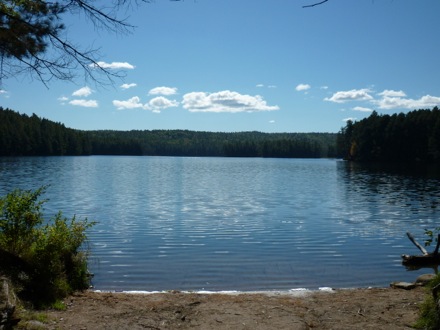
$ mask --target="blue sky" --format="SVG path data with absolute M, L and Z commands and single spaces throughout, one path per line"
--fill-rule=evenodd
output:
M 330 0 L 325 4 L 311 8 L 301 8 L 314 0 L 191 0 L 179 1 L 155 0 L 132 11 L 121 12 L 121 17 L 129 16 L 129 22 L 137 27 L 131 35 L 116 35 L 94 29 L 92 24 L 81 17 L 67 17 L 68 34 L 75 43 L 85 47 L 100 47 L 101 65 L 125 71 L 124 79 L 115 81 L 114 86 L 100 86 L 80 78 L 73 82 L 53 81 L 47 86 L 23 76 L 3 81 L 0 87 L 0 106 L 64 123 L 68 127 L 87 130 L 96 129 L 130 130 L 135 129 L 181 129 L 228 132 L 245 131 L 280 132 L 338 132 L 347 119 L 359 120 L 368 116 L 373 109 L 382 114 L 391 114 L 440 105 L 440 26 L 439 22 L 440 0 Z

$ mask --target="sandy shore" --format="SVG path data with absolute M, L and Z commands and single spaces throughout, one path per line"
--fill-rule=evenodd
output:
M 410 329 L 417 317 L 419 307 L 426 294 L 425 290 L 421 287 L 411 290 L 384 288 L 334 290 L 330 292 L 317 291 L 300 294 L 279 293 L 275 294 L 257 293 L 226 294 L 188 293 L 174 292 L 147 294 L 119 293 L 102 293 L 89 291 L 77 294 L 65 300 L 67 311 L 48 311 L 45 329 L 258 329 L 376 329 Z

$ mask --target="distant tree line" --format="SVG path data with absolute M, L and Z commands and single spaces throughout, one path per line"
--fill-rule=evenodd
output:
M 273 133 L 251 132 L 230 133 L 212 132 L 198 132 L 186 130 L 166 130 L 138 131 L 88 131 L 92 144 L 93 154 L 106 155 L 124 155 L 128 154 L 135 155 L 178 156 L 211 156 L 234 157 L 272 157 L 309 158 L 336 157 L 336 134 L 330 133 Z
M 412 111 L 406 114 L 380 115 L 374 111 L 369 117 L 357 122 L 348 121 L 345 127 L 341 129 L 338 135 L 337 142 L 339 154 L 346 159 L 356 161 L 381 162 L 440 162 L 440 111 L 438 107 L 434 107 L 432 110 L 426 109 Z
M 0 107 L 0 156 L 73 155 L 140 155 L 163 156 L 192 156 L 251 157 L 313 158 L 336 157 L 336 133 L 273 133 L 251 132 L 225 133 L 217 132 L 200 132 L 185 130 L 143 130 L 121 131 L 107 130 L 85 131 L 66 128 L 63 124 L 40 118 L 34 114 L 30 116 Z
M 63 124 L 40 118 L 36 115 L 29 116 L 25 114 L 20 114 L 14 111 L 0 107 L 0 156 L 31 156 L 42 155 L 46 156 L 55 155 L 88 155 L 92 153 L 91 144 L 86 133 L 78 130 L 66 128 Z

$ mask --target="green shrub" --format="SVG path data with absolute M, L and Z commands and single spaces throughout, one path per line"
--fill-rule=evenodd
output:
M 22 278 L 11 278 L 23 284 L 22 296 L 37 305 L 49 305 L 55 301 L 77 290 L 88 288 L 90 283 L 90 277 L 87 270 L 88 249 L 87 242 L 86 230 L 95 224 L 86 219 L 78 220 L 74 217 L 70 220 L 64 217 L 60 212 L 47 221 L 43 218 L 42 208 L 46 200 L 38 200 L 46 188 L 42 187 L 34 191 L 28 190 L 15 190 L 0 199 L 0 249 L 14 256 L 27 267 L 23 268 L 25 281 L 19 271 L 12 271 L 9 275 Z
M 41 210 L 45 201 L 38 201 L 39 196 L 43 193 L 46 187 L 42 187 L 34 191 L 29 191 L 15 190 L 0 199 L 0 247 L 17 256 L 25 258 L 29 257 L 24 254 L 29 253 L 30 248 L 29 244 L 33 244 L 38 236 L 38 227 L 42 224 L 43 220 Z
M 420 307 L 419 317 L 414 327 L 418 329 L 435 330 L 440 328 L 440 317 L 439 312 L 436 307 L 436 303 L 433 296 L 432 291 L 434 287 L 440 283 L 440 274 L 437 274 L 435 278 L 431 281 L 427 287 L 427 295 Z

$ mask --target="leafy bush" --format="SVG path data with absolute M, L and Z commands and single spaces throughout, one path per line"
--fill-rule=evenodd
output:
M 22 285 L 21 295 L 38 306 L 52 303 L 74 291 L 88 288 L 91 280 L 87 270 L 87 260 L 89 252 L 87 241 L 86 230 L 95 224 L 86 219 L 78 220 L 74 217 L 70 220 L 64 217 L 60 212 L 47 221 L 43 217 L 42 208 L 46 200 L 40 200 L 40 196 L 44 193 L 46 187 L 42 187 L 34 191 L 28 190 L 15 190 L 0 199 L 0 252 L 11 257 L 9 262 L 17 265 L 0 265 L 14 281 Z M 20 267 L 19 271 L 13 268 Z
M 434 287 L 440 284 L 440 274 L 437 274 L 435 278 L 431 281 L 427 287 L 428 294 L 423 302 L 420 307 L 419 317 L 414 327 L 418 329 L 435 330 L 440 328 L 440 317 L 439 312 L 436 306 L 437 302 L 435 300 L 433 295 L 433 291 Z
M 41 210 L 45 201 L 38 201 L 39 196 L 42 194 L 45 188 L 41 187 L 35 191 L 27 191 L 15 190 L 4 197 L 0 199 L 0 247 L 17 256 L 27 259 L 25 254 L 30 252 L 31 245 L 36 241 L 38 234 L 38 227 L 42 224 L 43 220 Z

